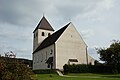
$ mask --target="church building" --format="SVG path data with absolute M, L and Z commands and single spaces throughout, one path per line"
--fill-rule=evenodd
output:
M 71 22 L 67 24 L 57 31 L 55 33 L 53 28 L 44 16 L 43 16 L 39 23 L 33 32 L 33 70 L 42 69 L 56 69 L 63 70 L 63 66 L 66 64 L 93 64 L 94 66 L 94 59 L 88 55 L 87 50 L 87 46 L 79 33 L 76 29 L 74 25 Z

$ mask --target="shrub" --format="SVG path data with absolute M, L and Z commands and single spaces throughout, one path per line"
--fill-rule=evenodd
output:
M 17 59 L 5 58 L 0 58 L 0 80 L 33 80 L 32 76 L 31 78 L 32 72 L 26 65 L 21 62 L 20 63 Z
M 68 73 L 112 73 L 113 71 L 112 72 L 113 68 L 114 67 L 107 65 L 90 65 L 80 64 L 74 65 L 76 64 L 70 65 L 65 64 L 63 67 L 64 68 L 64 72 L 65 74 Z

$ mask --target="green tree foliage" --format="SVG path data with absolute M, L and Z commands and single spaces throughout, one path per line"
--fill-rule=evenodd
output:
M 32 71 L 24 64 L 23 63 L 18 61 L 17 59 L 5 58 L 0 58 L 0 80 L 33 80 L 33 77 L 30 75 L 32 75 Z
M 120 73 L 120 41 L 113 40 L 115 41 L 107 48 L 103 48 L 97 49 L 97 51 L 100 56 L 100 60 L 105 61 L 106 64 L 109 65 L 113 66 L 113 71 L 119 73 Z

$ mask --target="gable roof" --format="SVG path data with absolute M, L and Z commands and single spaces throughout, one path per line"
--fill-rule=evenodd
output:
M 48 37 L 44 40 L 43 41 L 33 53 L 34 53 L 40 50 L 53 44 L 54 44 L 61 35 L 69 25 L 71 23 L 69 23 L 62 28 L 57 31 Z
M 47 30 L 54 31 L 54 30 L 50 24 L 44 16 L 43 16 L 39 23 L 33 32 L 33 33 L 38 29 L 42 29 Z

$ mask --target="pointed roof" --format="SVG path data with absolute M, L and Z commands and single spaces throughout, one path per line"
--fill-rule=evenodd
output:
M 64 32 L 71 22 L 69 23 L 62 28 L 57 31 L 50 36 L 45 39 L 38 47 L 33 53 L 34 53 L 40 50 L 53 44 L 57 41 L 57 40 L 62 34 Z
M 42 29 L 47 30 L 54 31 L 54 30 L 50 24 L 44 16 L 43 16 L 39 23 L 33 32 L 33 33 L 38 29 Z

